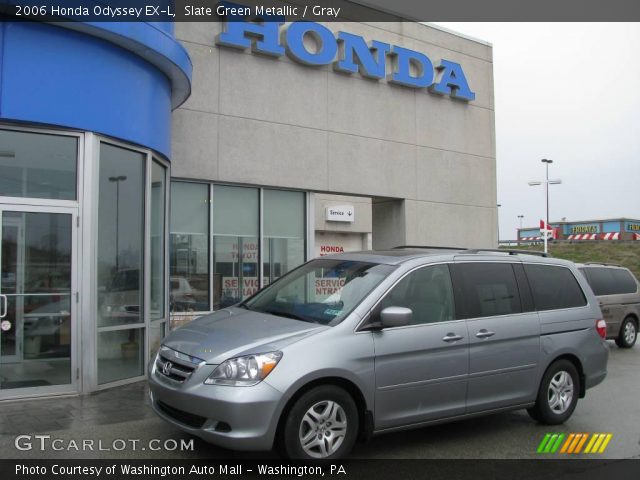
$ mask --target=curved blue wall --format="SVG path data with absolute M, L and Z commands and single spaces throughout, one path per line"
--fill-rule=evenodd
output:
M 172 25 L 137 22 L 109 23 L 75 22 L 57 26 L 42 23 L 12 22 L 0 22 L 0 119 L 4 120 L 43 124 L 96 132 L 153 149 L 170 158 L 171 111 L 185 101 L 190 92 L 191 62 L 185 50 L 172 36 Z

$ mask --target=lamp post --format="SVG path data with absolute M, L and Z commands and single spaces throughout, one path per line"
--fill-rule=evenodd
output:
M 524 215 L 517 215 L 517 217 L 519 220 L 519 228 L 517 238 L 517 243 L 519 246 L 520 242 L 520 237 L 523 224 L 523 221 Z
M 545 163 L 545 167 L 546 173 L 544 181 L 534 181 L 528 182 L 529 186 L 535 186 L 540 185 L 544 183 L 545 187 L 546 212 L 545 225 L 543 237 L 544 241 L 544 252 L 547 253 L 548 251 L 548 246 L 547 229 L 549 222 L 549 184 L 559 184 L 563 183 L 559 179 L 551 180 L 549 178 L 549 164 L 553 163 L 553 160 L 547 159 L 542 159 L 541 162 Z
M 500 204 L 496 204 L 497 208 L 496 213 L 497 211 L 497 217 L 496 215 L 497 221 L 497 242 L 499 248 L 499 238 L 500 234 L 499 225 L 499 209 L 502 205 Z
M 116 182 L 116 240 L 115 244 L 116 248 L 116 259 L 115 257 L 116 274 L 119 270 L 119 185 L 121 181 L 126 181 L 127 177 L 123 175 L 118 176 L 113 176 L 109 177 L 109 182 Z

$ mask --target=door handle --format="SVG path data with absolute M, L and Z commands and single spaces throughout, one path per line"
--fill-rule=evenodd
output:
M 7 314 L 8 310 L 8 300 L 6 295 L 2 294 L 0 294 L 0 299 L 2 300 L 2 304 L 0 307 L 0 318 L 4 318 Z
M 453 333 L 449 333 L 444 337 L 442 339 L 443 341 L 448 342 L 454 342 L 463 339 L 463 337 L 459 335 L 457 335 Z
M 476 335 L 477 338 L 487 338 L 492 336 L 495 335 L 495 332 L 489 331 L 485 329 L 481 329 Z

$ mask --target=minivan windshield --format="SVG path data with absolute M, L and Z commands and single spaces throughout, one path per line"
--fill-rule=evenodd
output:
M 347 260 L 325 259 L 317 259 L 303 265 L 284 276 L 238 306 L 251 310 L 318 324 L 334 326 L 339 323 L 385 278 L 394 270 L 395 266 Z

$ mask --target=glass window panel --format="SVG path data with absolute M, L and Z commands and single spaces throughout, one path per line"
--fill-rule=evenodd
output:
M 43 198 L 67 200 L 76 200 L 76 180 L 78 141 L 75 137 L 4 130 L 0 130 L 0 196 Z
M 143 323 L 144 319 L 142 307 L 143 303 L 144 195 L 144 168 L 146 156 L 141 153 L 102 143 L 100 151 L 98 225 L 98 327 L 136 323 Z
M 2 214 L 2 250 L 0 258 L 1 283 L 6 305 L 3 330 L 0 334 L 0 390 L 18 388 L 58 385 L 71 383 L 71 355 L 72 333 L 71 302 L 71 250 L 72 214 L 13 212 L 5 210 Z
M 586 305 L 586 299 L 576 279 L 572 273 L 568 268 L 558 266 L 525 264 L 524 267 L 531 289 L 536 310 L 541 311 L 559 309 L 572 308 Z
M 264 264 L 263 268 L 265 285 L 272 282 L 281 276 L 304 262 L 305 256 L 305 196 L 303 192 L 272 190 L 265 189 L 263 193 L 264 237 Z
M 517 283 L 512 265 L 507 263 L 483 263 L 473 263 L 459 264 L 455 266 L 462 283 L 465 313 L 462 318 L 472 318 L 512 314 L 522 312 L 522 308 Z
M 209 252 L 208 241 L 209 219 L 209 185 L 205 184 L 182 182 L 171 182 L 170 264 L 170 277 L 169 281 L 170 297 L 170 304 L 172 312 L 206 311 L 210 310 L 209 301 Z
M 102 384 L 143 375 L 144 363 L 143 359 L 144 343 L 143 338 L 144 328 L 134 328 L 130 329 L 102 332 L 98 332 L 98 384 Z
M 213 309 L 223 308 L 236 303 L 256 292 L 259 286 L 258 255 L 259 203 L 259 189 L 215 185 L 214 189 L 213 202 L 213 262 L 214 266 L 213 279 Z
M 437 265 L 422 268 L 410 273 L 394 286 L 392 290 L 388 293 L 376 308 L 377 316 L 384 309 L 388 307 L 404 307 L 412 310 L 412 325 L 449 321 L 455 318 L 453 290 L 448 265 Z
M 214 188 L 213 199 L 213 235 L 226 235 L 248 237 L 256 237 L 258 234 L 258 189 L 217 185 Z
M 155 161 L 152 164 L 150 220 L 150 246 L 151 250 L 150 255 L 151 262 L 150 269 L 151 278 L 150 307 L 150 320 L 164 319 L 165 298 L 164 294 L 165 284 L 165 259 L 164 255 L 165 249 L 165 208 L 166 186 L 166 169 Z

